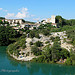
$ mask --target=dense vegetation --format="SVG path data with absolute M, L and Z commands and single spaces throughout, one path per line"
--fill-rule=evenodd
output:
M 53 46 L 51 47 L 50 48 L 50 44 L 43 48 L 43 50 L 40 54 L 42 55 L 38 58 L 37 59 L 33 59 L 33 61 L 40 62 L 47 62 L 45 63 L 55 62 L 59 61 L 62 57 L 62 59 L 67 59 L 67 57 L 70 57 L 70 54 L 67 50 L 60 47 L 60 43 L 59 43 L 56 41 L 55 41 Z
M 75 25 L 75 19 L 73 19 L 67 20 L 58 15 L 57 17 L 56 15 L 56 22 L 58 27 L 62 27 L 66 25 L 72 26 Z
M 9 45 L 7 49 L 7 51 L 8 49 L 10 53 L 13 54 L 14 53 L 18 58 L 19 54 L 21 48 L 22 49 L 26 48 L 26 44 L 24 43 L 26 43 L 25 38 L 27 36 L 23 35 L 16 41 L 18 42 L 14 42 L 14 43 Z
M 8 26 L 9 24 L 10 23 L 4 20 L 4 23 L 1 19 L 0 22 L 0 26 L 1 24 L 3 25 L 7 24 Z
M 32 46 L 31 49 L 32 53 L 37 56 L 40 55 L 41 55 L 41 51 L 38 47 L 34 46 Z
M 20 37 L 20 33 L 13 29 L 12 27 L 8 26 L 0 26 L 0 46 L 6 46 L 15 41 L 11 40 L 11 38 L 15 38 Z
M 40 47 L 44 46 L 43 45 L 43 43 L 39 41 L 38 41 L 34 43 L 30 42 L 31 48 L 32 53 L 37 56 L 40 56 L 37 58 L 33 59 L 33 61 L 40 62 L 47 62 L 45 63 L 57 62 L 61 59 L 67 59 L 65 63 L 67 65 L 75 65 L 75 53 L 72 49 L 71 52 L 68 52 L 66 49 L 62 48 L 61 49 L 60 42 L 60 37 L 51 37 L 50 40 L 53 40 L 51 41 L 55 43 L 53 44 L 52 48 L 50 44 L 49 44 L 46 46 L 41 50 Z M 35 38 L 33 37 L 40 38 L 39 34 L 43 34 L 43 35 L 47 36 L 51 35 L 51 32 L 55 32 L 66 31 L 68 38 L 68 39 L 72 40 L 71 41 L 67 43 L 71 43 L 75 48 L 75 34 L 74 36 L 75 32 L 75 20 L 67 20 L 63 18 L 60 16 L 56 16 L 56 18 L 57 28 L 51 25 L 51 23 L 45 24 L 46 25 L 42 24 L 37 28 L 32 29 L 34 30 L 29 30 L 28 26 L 27 28 L 26 26 L 23 30 L 22 28 L 22 31 L 27 33 L 25 34 L 28 35 L 29 38 Z M 26 42 L 25 40 L 26 36 L 24 35 L 20 37 L 17 42 L 9 45 L 8 48 L 10 53 L 12 54 L 15 53 L 18 57 L 19 55 L 19 51 L 22 49 L 26 48 L 26 44 L 25 46 Z M 19 36 L 19 33 L 18 33 L 10 27 L 7 27 L 7 30 L 6 27 L 0 29 L 4 29 L 2 34 L 0 32 L 0 34 L 2 37 L 0 37 L 2 40 L 1 41 L 3 40 L 2 38 L 3 38 L 5 34 L 5 37 L 4 42 L 7 41 L 9 42 L 10 38 L 14 37 L 13 38 L 17 37 L 17 33 Z M 45 43 L 49 43 L 50 42 L 48 41 Z M 7 33 L 7 37 L 6 35 Z M 8 37 L 9 35 L 9 39 Z

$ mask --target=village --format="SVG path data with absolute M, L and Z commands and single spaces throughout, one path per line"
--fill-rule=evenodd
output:
M 0 0 L 0 75 L 75 75 L 75 9 L 75 0 Z
M 37 60 L 38 59 L 39 62 L 39 60 L 38 58 L 40 58 L 41 60 L 43 53 L 46 53 L 46 50 L 48 53 L 48 49 L 50 49 L 52 49 L 50 54 L 49 55 L 51 54 L 51 57 L 48 57 L 48 59 L 45 59 L 44 62 L 53 62 L 51 61 L 58 63 L 65 63 L 68 55 L 69 58 L 69 53 L 72 49 L 74 51 L 75 49 L 73 45 L 74 44 L 68 43 L 68 42 L 72 41 L 68 39 L 67 33 L 64 29 L 64 31 L 58 31 L 60 32 L 56 31 L 55 32 L 51 30 L 56 29 L 60 29 L 57 26 L 56 18 L 53 14 L 51 17 L 52 18 L 48 18 L 45 20 L 40 21 L 42 22 L 32 22 L 26 21 L 23 19 L 1 19 L 2 22 L 6 24 L 1 24 L 1 26 L 8 26 L 8 25 L 18 32 L 20 32 L 20 33 L 23 37 L 24 38 L 19 38 L 21 39 L 17 41 L 13 40 L 16 41 L 8 46 L 8 51 L 7 49 L 8 54 L 17 60 L 24 61 L 33 61 L 35 59 L 36 62 Z M 55 53 L 56 50 L 60 50 L 56 53 L 60 54 L 62 55 L 57 56 L 59 57 L 55 59 L 56 55 Z M 52 50 L 54 50 L 54 54 L 52 55 Z M 63 56 L 60 52 L 60 51 L 63 52 L 64 52 L 63 54 Z M 56 49 L 55 50 L 53 49 L 52 48 L 52 47 Z M 61 18 L 61 16 L 56 16 L 59 17 Z M 66 52 L 68 54 L 64 54 Z M 60 22 L 59 25 L 61 25 Z M 47 50 L 46 47 L 48 48 Z M 46 57 L 45 55 L 43 56 Z M 28 30 L 25 30 L 26 29 Z M 41 58 L 40 57 L 41 55 Z
M 26 23 L 24 19 L 0 19 L 3 23 L 6 21 L 6 23 L 7 21 L 9 25 L 13 27 L 13 28 L 17 30 L 22 29 L 25 27 L 29 27 L 29 28 L 31 31 L 34 27 L 37 28 L 42 24 L 45 24 L 50 23 L 54 26 L 56 27 L 57 26 L 55 22 L 55 16 L 53 15 L 52 14 L 51 18 L 47 18 L 46 20 L 42 20 L 41 22 L 36 21 L 38 22 L 30 22 Z M 7 26 L 7 24 L 5 24 L 3 25 Z M 1 23 L 1 25 L 2 25 L 2 24 Z

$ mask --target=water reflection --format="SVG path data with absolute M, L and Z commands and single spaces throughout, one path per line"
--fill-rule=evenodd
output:
M 39 72 L 40 74 L 41 75 L 75 75 L 75 67 L 71 66 L 60 65 L 56 64 L 49 64 L 39 63 L 25 62 L 16 61 L 12 59 L 10 59 L 10 64 L 11 64 L 16 67 L 17 66 L 21 66 L 19 67 L 23 69 L 20 70 L 24 70 L 25 69 L 26 70 L 26 68 L 29 74 L 30 75 L 34 75 L 34 74 L 38 75 Z M 26 73 L 26 71 L 24 71 L 22 72 Z M 10 58 L 10 57 L 9 56 L 9 58 Z
M 2 58 L 2 59 L 6 57 L 6 50 L 7 46 L 0 46 L 0 58 Z

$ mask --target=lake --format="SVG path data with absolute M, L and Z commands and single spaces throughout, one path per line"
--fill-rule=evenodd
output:
M 17 61 L 10 57 L 6 52 L 6 46 L 1 46 L 0 49 L 0 75 L 75 75 L 75 66 L 68 66 L 57 64 L 51 64 L 39 63 L 25 62 Z

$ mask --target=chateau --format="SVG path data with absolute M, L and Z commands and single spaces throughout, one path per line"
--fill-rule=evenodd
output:
M 53 15 L 52 14 L 51 18 L 47 18 L 47 19 L 42 21 L 42 24 L 51 23 L 52 23 L 53 26 L 56 26 L 55 20 L 55 16 Z
M 52 18 L 47 18 L 46 21 L 48 23 L 55 23 L 55 16 L 54 15 L 50 17 Z

